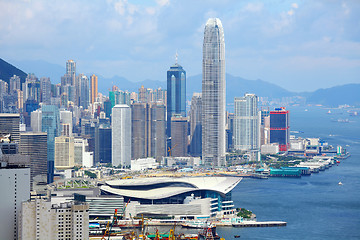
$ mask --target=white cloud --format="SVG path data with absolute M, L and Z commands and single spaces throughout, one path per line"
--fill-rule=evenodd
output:
M 253 12 L 258 12 L 262 11 L 263 7 L 264 7 L 263 3 L 248 3 L 243 9 L 244 11 Z
M 290 16 L 292 16 L 294 14 L 294 10 L 292 9 L 290 10 L 286 13 Z
M 292 9 L 293 8 L 297 9 L 298 8 L 298 4 L 296 3 L 292 3 L 291 7 L 292 5 Z
M 170 4 L 170 0 L 156 0 L 157 4 L 161 7 L 166 6 Z

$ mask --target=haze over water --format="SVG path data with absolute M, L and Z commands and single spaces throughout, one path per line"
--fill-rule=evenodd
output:
M 218 234 L 226 239 L 233 239 L 235 235 L 240 235 L 242 239 L 360 239 L 360 129 L 360 116 L 352 117 L 345 110 L 331 109 L 332 114 L 327 114 L 329 109 L 317 107 L 308 107 L 306 112 L 305 108 L 293 107 L 290 113 L 290 127 L 292 131 L 301 131 L 305 133 L 295 134 L 302 137 L 320 137 L 334 146 L 339 145 L 345 146 L 352 156 L 342 161 L 338 166 L 334 166 L 326 171 L 299 178 L 271 178 L 267 180 L 251 179 L 244 179 L 233 191 L 233 198 L 235 206 L 252 210 L 257 216 L 258 221 L 267 221 L 282 220 L 288 223 L 287 227 L 257 228 L 218 228 Z M 349 123 L 336 122 L 339 119 L 348 119 Z M 344 185 L 338 185 L 340 180 Z

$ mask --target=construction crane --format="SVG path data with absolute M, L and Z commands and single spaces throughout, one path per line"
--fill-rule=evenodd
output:
M 108 235 L 108 240 L 110 239 L 111 234 L 111 230 L 113 226 L 117 221 L 117 209 L 115 209 L 114 215 L 111 223 L 110 224 L 110 220 L 107 224 L 105 232 L 102 238 L 100 239 L 102 240 L 106 240 L 106 236 Z
M 168 151 L 170 158 L 171 156 L 171 151 L 179 144 L 175 144 L 174 146 L 170 148 L 171 147 L 168 147 Z

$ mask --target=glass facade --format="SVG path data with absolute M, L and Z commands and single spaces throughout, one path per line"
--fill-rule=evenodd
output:
M 170 67 L 170 68 L 167 72 L 167 95 L 168 93 L 167 100 L 167 136 L 170 137 L 171 135 L 171 118 L 175 115 L 180 115 L 185 118 L 186 114 L 186 73 L 182 66 L 176 63 L 175 65 Z
M 207 22 L 204 30 L 203 53 L 203 58 L 202 101 L 202 159 L 204 164 L 208 166 L 225 166 L 225 126 L 226 122 L 225 113 L 226 90 L 225 75 L 225 49 L 224 32 L 221 21 L 216 18 L 210 18 Z
M 234 148 L 237 150 L 254 150 L 259 148 L 259 135 L 260 129 L 258 107 L 258 97 L 254 94 L 245 94 L 245 96 L 240 98 L 236 97 L 234 102 L 235 110 L 234 133 L 234 141 L 235 139 Z
M 60 135 L 60 121 L 59 110 L 57 106 L 53 105 L 43 105 L 42 108 L 42 132 L 46 132 L 47 134 L 47 143 L 48 147 L 47 149 L 48 171 L 47 175 L 48 174 L 47 178 L 48 183 L 49 183 L 53 182 L 54 172 L 54 167 L 55 145 L 55 137 L 61 136 Z

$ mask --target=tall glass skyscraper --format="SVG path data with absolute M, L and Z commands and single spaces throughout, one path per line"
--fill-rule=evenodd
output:
M 225 166 L 225 127 L 226 121 L 225 116 L 226 94 L 225 69 L 225 49 L 224 32 L 221 21 L 217 18 L 211 18 L 207 21 L 204 32 L 203 53 L 203 66 L 202 95 L 202 156 L 203 164 L 210 166 Z
M 186 115 L 186 73 L 182 66 L 176 62 L 175 65 L 171 66 L 167 73 L 167 136 L 171 138 L 171 118 L 175 115 L 185 117 Z
M 258 110 L 258 97 L 254 94 L 245 94 L 245 97 L 235 97 L 234 104 L 235 109 L 234 130 L 234 146 L 235 150 L 254 150 L 259 149 L 260 145 L 260 118 Z
M 48 171 L 48 183 L 52 183 L 53 182 L 54 174 L 54 169 L 55 147 L 55 137 L 61 136 L 60 135 L 60 116 L 58 107 L 54 105 L 43 105 L 42 108 L 42 132 L 46 132 L 47 134 L 47 149 Z

